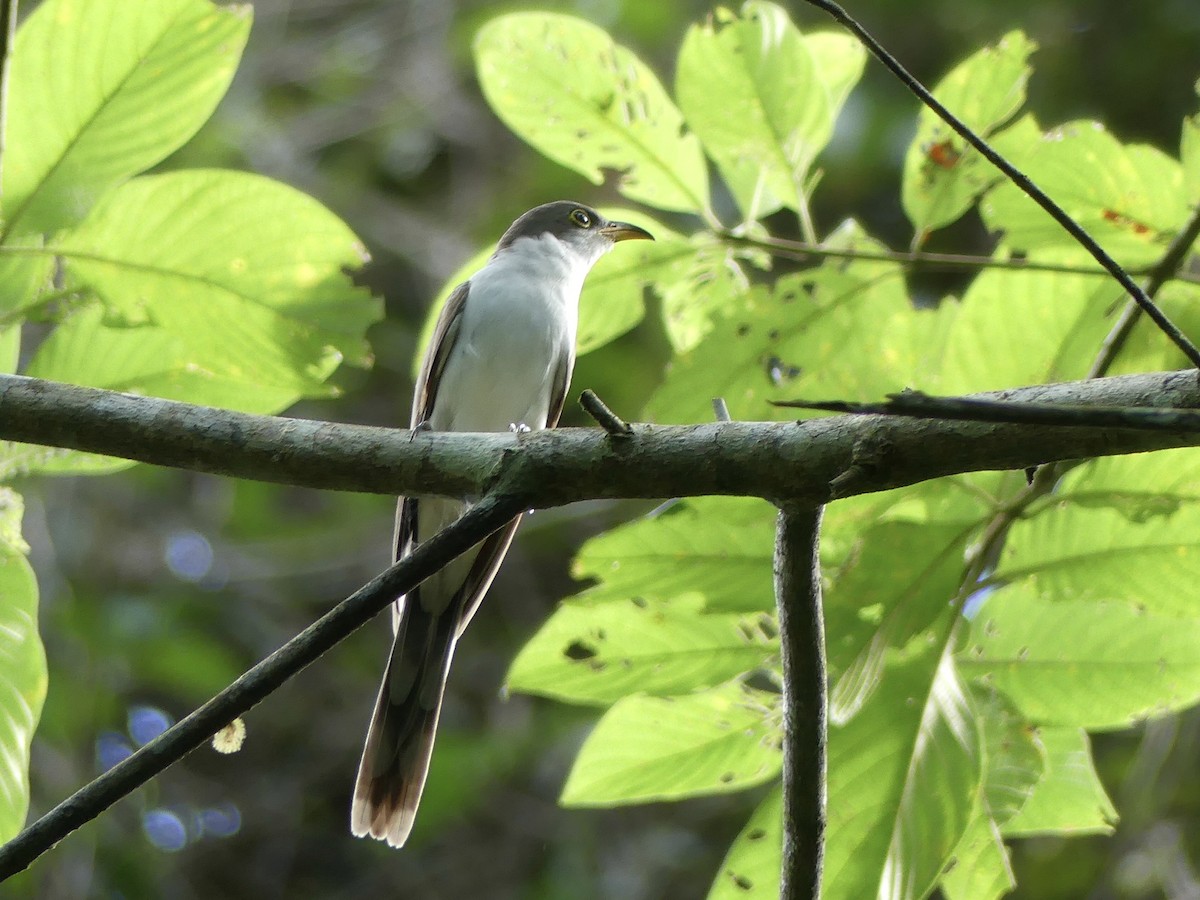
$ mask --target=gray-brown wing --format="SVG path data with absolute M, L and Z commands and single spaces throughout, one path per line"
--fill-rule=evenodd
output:
M 570 385 L 575 357 L 575 350 L 573 346 L 559 360 L 555 372 L 553 385 L 549 400 L 546 427 L 551 428 L 556 426 L 564 407 L 566 395 Z
M 417 379 L 411 416 L 410 427 L 414 427 L 429 419 L 443 372 L 461 325 L 461 318 L 469 292 L 470 282 L 463 282 L 454 289 L 444 304 L 437 321 Z

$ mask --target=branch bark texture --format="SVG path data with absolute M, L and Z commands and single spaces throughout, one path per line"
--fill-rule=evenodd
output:
M 1024 468 L 1053 461 L 1200 445 L 1200 434 L 1119 429 L 843 416 L 796 422 L 725 422 L 686 426 L 633 425 L 631 434 L 616 440 L 600 429 L 558 429 L 523 435 L 425 433 L 247 414 L 2 374 L 0 378 L 0 439 L 75 449 L 189 470 L 318 488 L 406 495 L 482 496 L 494 490 L 523 496 L 530 507 L 545 508 L 579 500 L 739 494 L 815 506 L 838 498 L 903 486 L 940 476 L 971 471 Z M 1200 407 L 1200 383 L 1194 370 L 1115 377 L 978 394 L 983 399 L 1095 406 Z
M 826 817 L 827 729 L 827 687 L 818 544 L 822 507 L 784 506 L 777 519 L 774 574 L 784 679 L 783 854 L 780 900 L 816 900 L 820 896 Z

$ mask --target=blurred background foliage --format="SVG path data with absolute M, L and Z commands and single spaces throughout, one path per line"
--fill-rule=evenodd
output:
M 532 516 L 458 653 L 431 779 L 414 839 L 404 852 L 349 838 L 348 795 L 388 639 L 383 621 L 358 633 L 251 713 L 245 749 L 229 758 L 202 749 L 72 837 L 0 893 L 23 897 L 313 897 L 393 895 L 416 898 L 699 897 L 760 794 L 604 811 L 558 809 L 554 802 L 594 713 L 527 697 L 497 698 L 513 656 L 560 597 L 579 589 L 566 574 L 570 555 L 584 538 L 648 508 L 634 504 L 587 504 Z M 411 366 L 422 317 L 449 274 L 526 208 L 562 196 L 603 204 L 616 196 L 541 158 L 508 133 L 483 102 L 472 72 L 470 45 L 479 24 L 525 4 L 437 0 L 254 0 L 255 25 L 232 90 L 201 134 L 162 168 L 221 166 L 264 173 L 314 195 L 358 231 L 375 257 L 360 278 L 386 300 L 388 319 L 371 330 L 374 367 L 338 371 L 339 398 L 294 407 L 294 415 L 389 426 L 407 420 Z M 264 656 L 387 563 L 393 504 L 384 498 L 313 492 L 140 467 L 113 477 L 43 480 L 26 484 L 26 531 L 42 591 L 42 632 L 49 658 L 50 689 L 33 755 L 32 816 L 44 811 Z M 1193 0 L 1061 0 L 924 0 L 861 0 L 847 6 L 927 84 L 981 45 L 1018 26 L 1039 44 L 1029 106 L 1045 124 L 1094 115 L 1123 141 L 1143 141 L 1175 153 L 1180 119 L 1196 110 L 1200 8 Z M 1019 898 L 1145 898 L 1197 896 L 1200 853 L 1200 716 L 1191 713 L 1095 740 L 1099 770 L 1123 817 L 1112 837 L 1027 840 L 1015 848 Z M 822 233 L 851 215 L 898 249 L 910 238 L 897 193 L 903 154 L 915 127 L 916 101 L 871 62 L 826 153 L 814 216 Z M 539 6 L 585 16 L 656 66 L 665 82 L 685 27 L 710 8 L 697 0 L 577 0 Z M 636 418 L 668 355 L 655 316 L 632 333 L 579 361 L 572 393 L 590 386 L 627 418 Z M 936 237 L 934 250 L 981 250 L 987 237 L 974 215 Z M 796 3 L 790 10 L 802 30 L 831 26 L 815 11 Z M 935 296 L 957 287 L 953 278 L 928 276 L 927 290 Z M 782 237 L 795 226 L 785 215 L 770 225 Z M 569 404 L 565 424 L 586 423 Z

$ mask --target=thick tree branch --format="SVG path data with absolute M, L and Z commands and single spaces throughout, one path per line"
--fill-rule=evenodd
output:
M 818 547 L 822 507 L 783 506 L 778 516 L 774 560 L 774 574 L 784 679 L 783 849 L 780 900 L 816 900 L 820 895 L 826 816 L 827 727 L 827 693 L 824 632 Z
M 28 867 L 38 856 L 210 738 L 217 731 L 261 701 L 283 683 L 420 582 L 520 513 L 525 506 L 517 496 L 485 498 L 453 525 L 418 546 L 414 552 L 385 571 L 180 722 L 68 798 L 0 848 L 0 881 Z
M 502 481 L 505 493 L 521 494 L 532 507 L 543 508 L 586 499 L 716 495 L 742 495 L 817 505 L 842 497 L 903 486 L 936 477 L 971 471 L 1025 468 L 1045 462 L 1200 445 L 1200 434 L 971 422 L 920 421 L 871 416 L 822 418 L 803 422 L 723 422 L 689 426 L 634 425 L 630 437 L 615 442 L 601 429 L 559 429 L 520 436 L 423 433 L 244 414 L 3 374 L 0 378 L 0 438 L 81 450 L 203 472 L 312 487 L 390 494 L 482 496 Z M 1133 375 L 1054 385 L 1042 385 L 974 395 L 983 399 L 1106 407 L 1200 407 L 1200 384 L 1194 371 Z

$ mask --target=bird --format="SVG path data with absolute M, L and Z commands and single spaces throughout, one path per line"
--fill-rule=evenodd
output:
M 451 292 L 440 313 L 416 381 L 410 426 L 424 431 L 521 432 L 555 427 L 561 413 L 574 366 L 579 298 L 587 272 L 619 241 L 654 239 L 647 230 L 627 222 L 609 220 L 591 207 L 572 201 L 556 201 L 538 206 L 519 216 L 505 232 L 485 265 Z M 351 833 L 403 847 L 411 832 L 427 775 L 453 650 L 495 577 L 520 522 L 519 516 L 392 604 L 393 643 L 371 720 L 355 784 L 351 812 Z M 404 558 L 420 543 L 456 521 L 470 507 L 469 499 L 401 497 L 398 502 L 393 557 Z

